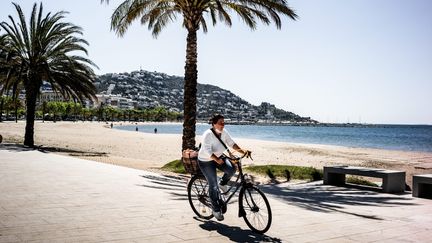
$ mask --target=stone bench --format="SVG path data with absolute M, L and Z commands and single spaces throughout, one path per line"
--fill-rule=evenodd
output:
M 324 184 L 329 185 L 345 185 L 346 174 L 363 176 L 370 177 L 382 178 L 382 185 L 381 187 L 383 192 L 392 193 L 397 193 L 404 192 L 405 188 L 405 172 L 401 171 L 387 170 L 383 169 L 348 166 L 324 166 Z
M 412 196 L 415 197 L 427 198 L 432 199 L 432 174 L 424 174 L 422 175 L 414 175 L 413 178 L 413 184 Z

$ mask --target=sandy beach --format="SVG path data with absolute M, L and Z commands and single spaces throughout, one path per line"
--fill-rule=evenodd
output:
M 101 122 L 47 122 L 35 121 L 35 145 L 40 146 L 48 151 L 100 162 L 146 170 L 158 169 L 166 163 L 179 158 L 181 153 L 181 135 L 144 133 L 140 132 L 111 129 L 109 124 Z M 322 169 L 323 165 L 354 165 L 407 171 L 407 181 L 410 186 L 412 174 L 432 173 L 432 153 L 424 152 L 414 152 L 334 146 L 324 145 L 277 142 L 234 138 L 239 145 L 252 151 L 254 160 L 245 162 L 254 165 L 276 164 L 310 166 Z M 3 144 L 8 143 L 23 143 L 25 126 L 25 122 L 0 122 L 0 133 L 3 137 Z M 124 125 L 132 125 L 132 123 L 120 123 Z M 197 136 L 197 144 L 200 140 L 200 136 Z

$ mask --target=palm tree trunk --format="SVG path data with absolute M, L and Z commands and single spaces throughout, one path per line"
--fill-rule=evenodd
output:
M 15 101 L 15 121 L 17 124 L 18 120 L 18 108 L 17 101 Z
M 17 101 L 18 101 L 17 84 L 16 82 L 13 86 L 13 92 L 12 101 L 14 105 L 15 111 L 15 120 L 16 124 L 18 120 L 18 113 L 17 115 L 18 106 Z
M 184 120 L 183 127 L 182 146 L 182 150 L 195 148 L 195 144 L 196 106 L 197 101 L 196 97 L 197 93 L 197 38 L 196 29 L 189 29 L 187 37 L 186 58 L 185 70 L 184 91 Z
M 46 111 L 46 103 L 45 100 L 42 104 L 42 121 L 44 124 L 44 118 Z
M 0 96 L 1 103 L 0 104 L 0 122 L 4 121 L 3 120 L 2 116 L 3 114 L 3 110 L 4 100 L 3 96 Z
M 25 132 L 24 145 L 31 147 L 34 147 L 34 125 L 35 115 L 37 96 L 38 91 L 39 87 L 26 87 L 26 123 Z

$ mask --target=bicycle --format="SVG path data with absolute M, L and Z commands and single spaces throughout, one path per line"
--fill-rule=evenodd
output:
M 249 152 L 240 157 L 236 156 L 232 158 L 229 158 L 232 163 L 237 165 L 238 174 L 236 180 L 229 183 L 228 190 L 224 193 L 220 190 L 221 199 L 223 203 L 222 212 L 225 213 L 227 209 L 227 205 L 239 189 L 239 211 L 238 216 L 243 218 L 250 229 L 254 232 L 264 234 L 270 228 L 272 220 L 272 214 L 270 205 L 264 193 L 258 188 L 250 182 L 248 175 L 243 173 L 241 160 L 245 157 L 252 159 Z M 208 184 L 203 174 L 194 174 L 191 178 L 187 186 L 188 198 L 191 208 L 198 217 L 204 219 L 211 219 L 213 216 L 211 202 L 208 192 Z

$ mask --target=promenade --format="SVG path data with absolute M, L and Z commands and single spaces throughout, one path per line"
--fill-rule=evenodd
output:
M 322 185 L 322 181 L 298 185 L 279 184 L 260 186 L 268 197 L 273 211 L 273 222 L 269 231 L 263 236 L 250 231 L 242 218 L 238 218 L 236 201 L 229 206 L 224 221 L 196 219 L 187 201 L 186 187 L 187 177 L 179 176 L 165 176 L 150 172 L 53 154 L 6 144 L 0 144 L 0 242 L 393 242 L 430 242 L 432 238 L 432 200 L 411 197 L 410 193 L 396 195 L 363 190 Z

